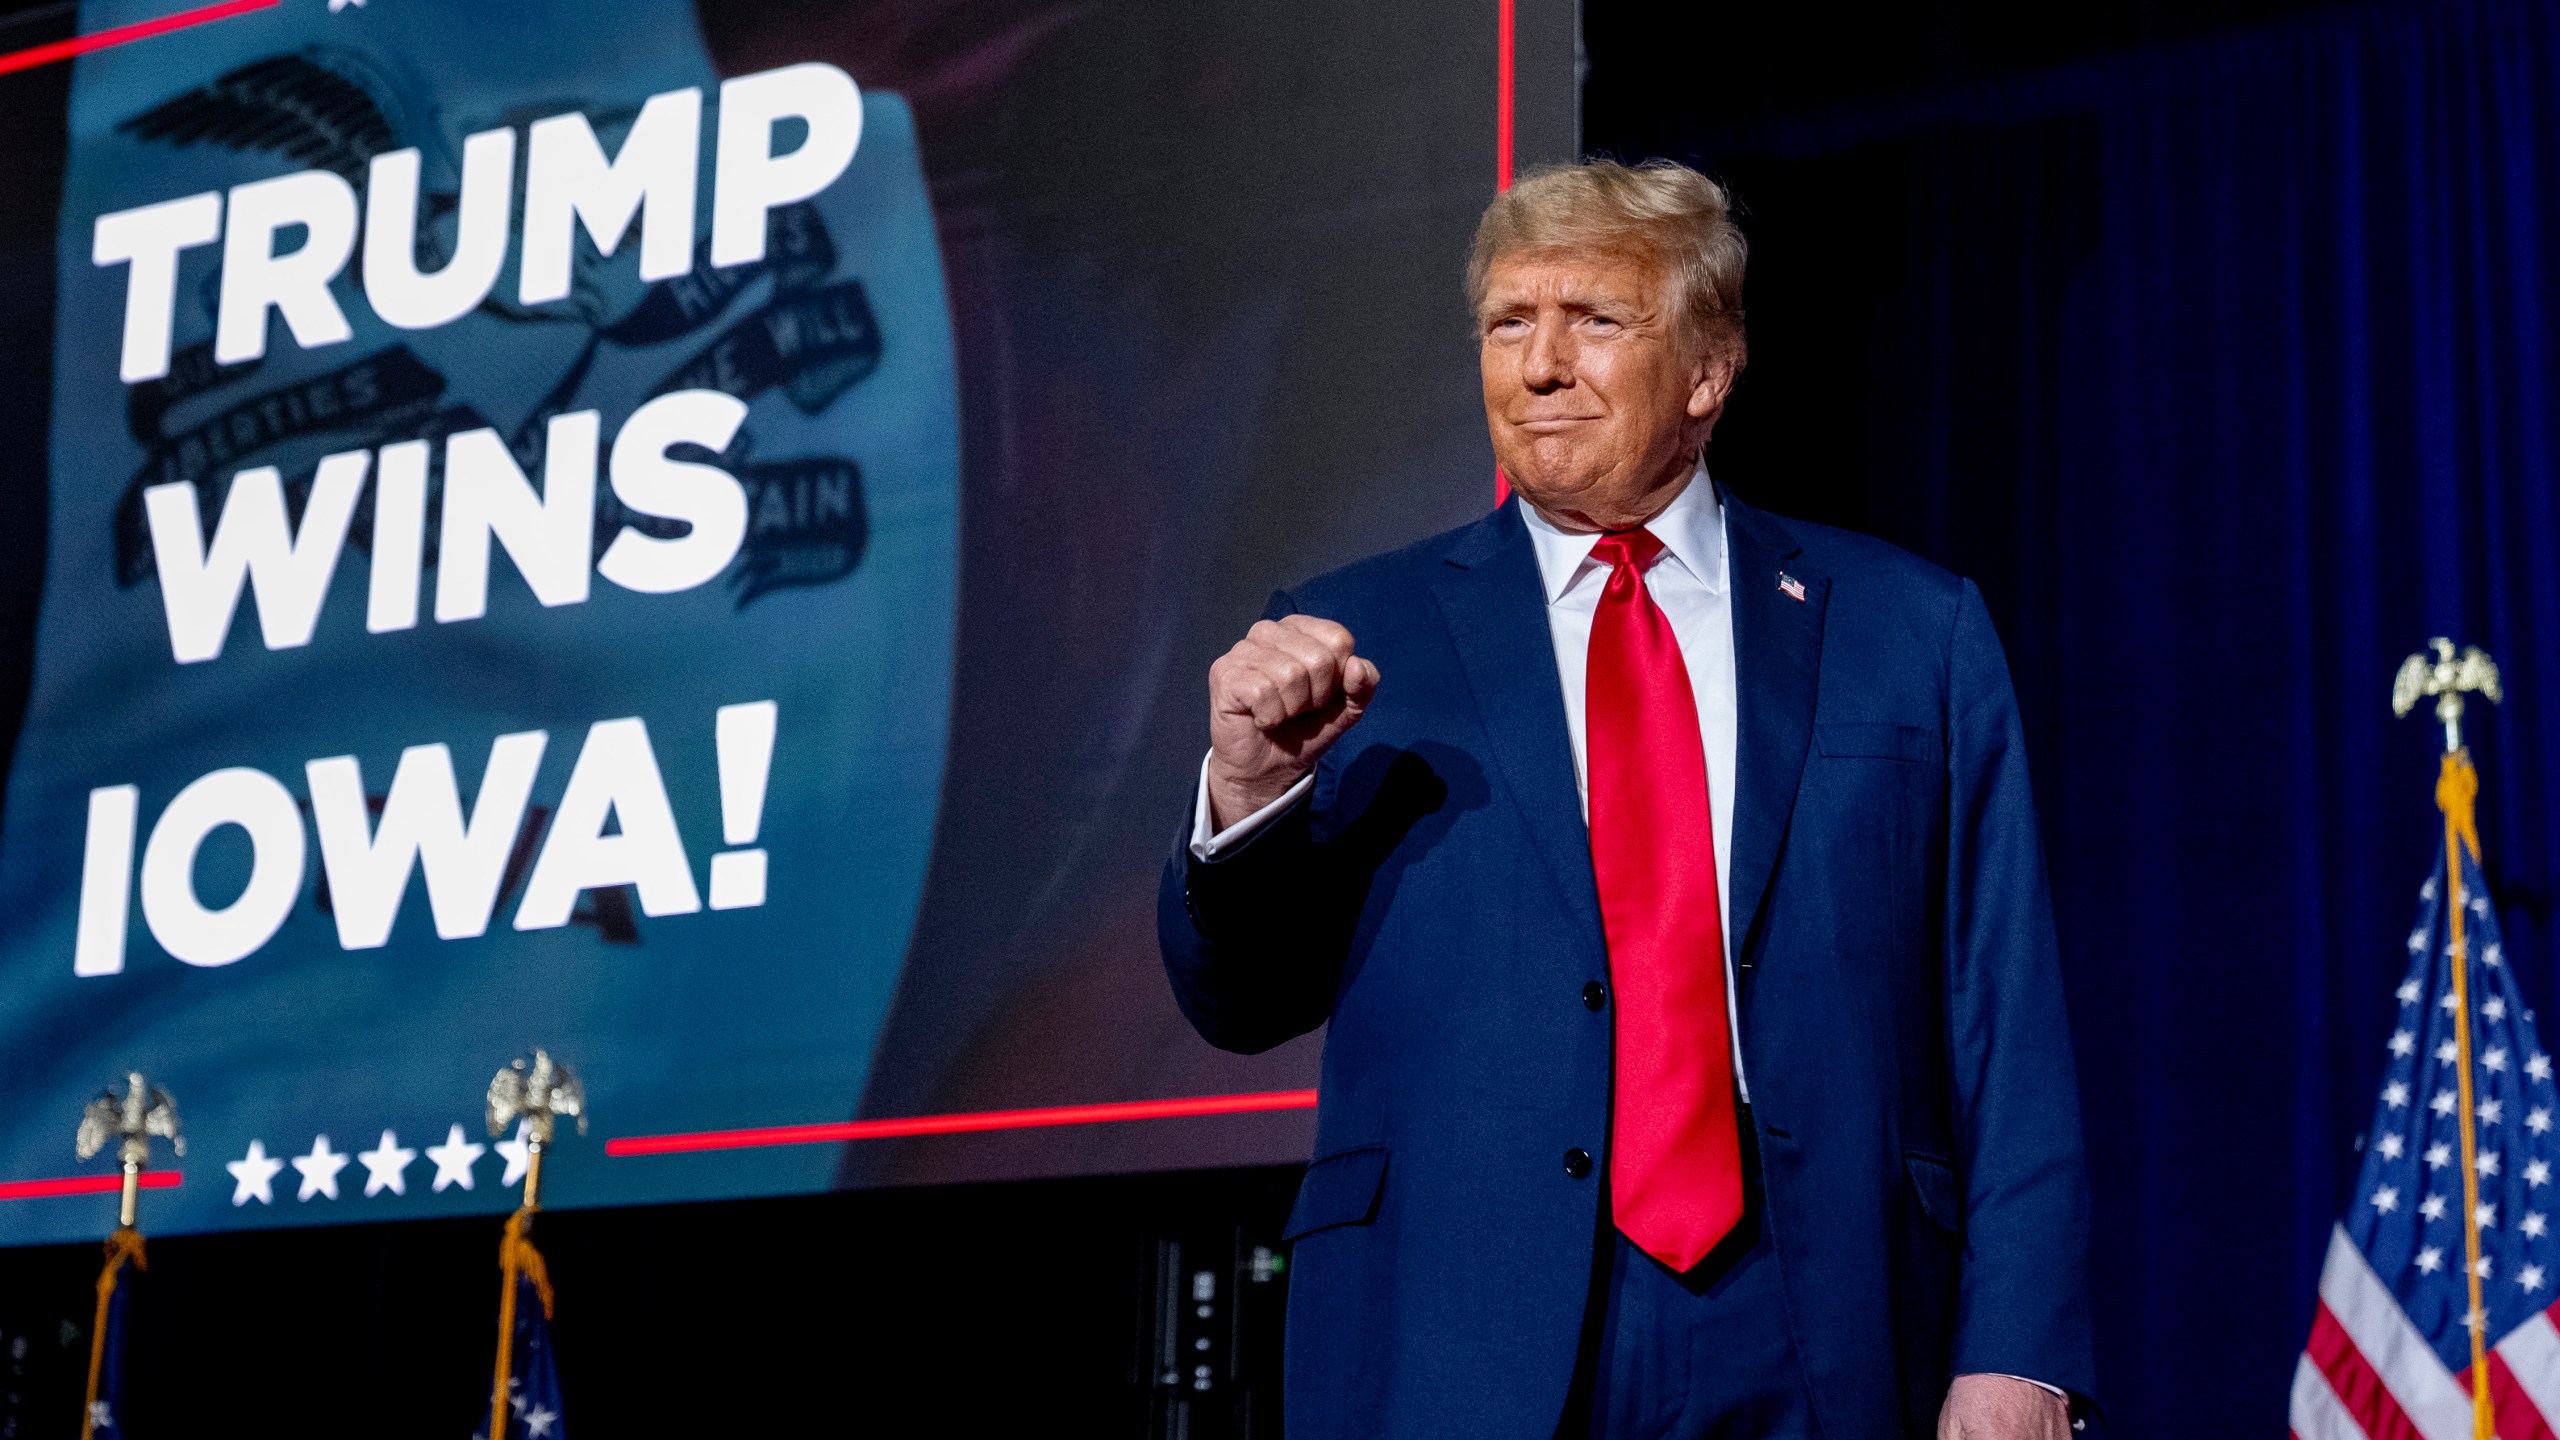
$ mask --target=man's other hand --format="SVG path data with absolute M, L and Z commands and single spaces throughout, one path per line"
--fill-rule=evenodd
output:
M 1354 638 L 1344 626 L 1311 616 L 1295 615 L 1260 622 L 1210 669 L 1211 749 L 1207 775 L 1212 827 L 1222 831 L 1277 799 L 1314 768 L 1321 755 L 1359 720 L 1381 680 L 1376 665 L 1354 654 Z
M 1937 1424 L 1937 1440 L 2067 1440 L 2072 1432 L 2067 1400 L 2026 1380 L 1995 1374 L 1965 1374 L 1954 1378 Z

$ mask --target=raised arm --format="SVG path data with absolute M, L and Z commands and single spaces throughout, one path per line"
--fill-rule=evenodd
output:
M 1275 596 L 1270 614 L 1212 666 L 1209 679 L 1211 746 L 1200 791 L 1166 870 L 1160 898 L 1159 939 L 1178 1002 L 1202 1036 L 1220 1047 L 1249 1053 L 1269 1048 L 1324 1023 L 1348 942 L 1351 917 L 1342 881 L 1314 841 L 1305 785 L 1323 755 L 1360 719 L 1381 681 L 1376 665 L 1356 654 L 1353 635 L 1340 624 L 1299 613 L 1287 595 Z M 1246 838 L 1222 833 L 1295 791 L 1298 800 Z M 1218 858 L 1208 859 L 1196 836 L 1220 835 Z

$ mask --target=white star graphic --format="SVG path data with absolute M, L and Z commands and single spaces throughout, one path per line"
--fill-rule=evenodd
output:
M 2397 1133 L 2391 1133 L 2383 1136 L 2376 1146 L 2377 1150 L 2385 1160 L 2396 1160 L 2402 1156 L 2405 1148 L 2402 1137 Z
M 2389 1042 L 2389 1051 L 2392 1055 L 2405 1057 L 2414 1053 L 2415 1039 L 2414 1033 L 2408 1030 L 2399 1030 L 2394 1033 Z
M 2395 992 L 2402 1005 L 2416 1004 L 2421 995 L 2420 982 L 2413 978 L 2408 980 Z M 2422 942 L 2418 948 L 2424 949 Z
M 2501 1073 L 2506 1070 L 2508 1062 L 2508 1051 L 2503 1047 L 2493 1047 L 2484 1053 L 2481 1059 L 2482 1068 L 2493 1073 Z
M 2476 1107 L 2476 1115 L 2482 1125 L 2494 1125 L 2500 1122 L 2502 1116 L 2503 1102 L 2496 1098 L 2487 1098 L 2480 1101 Z
M 2428 948 L 2429 932 L 2425 929 L 2412 930 L 2406 946 L 2412 954 L 2422 953 Z M 2415 982 L 2411 981 L 2409 988 L 2415 988 Z
M 2431 1222 L 2442 1218 L 2446 1212 L 2446 1202 L 2443 1196 L 2430 1194 L 2422 1202 L 2419 1208 L 2419 1212 L 2423 1218 Z
M 2478 1227 L 2484 1229 L 2494 1228 L 2496 1224 L 2496 1214 L 2497 1208 L 2495 1202 L 2480 1202 L 2475 1209 L 2474 1220 Z
M 2501 945 L 2496 942 L 2484 947 L 2481 957 L 2484 965 L 2493 968 L 2500 966 L 2503 958 Z
M 443 1146 L 429 1146 L 423 1153 L 437 1166 L 432 1188 L 438 1193 L 455 1184 L 466 1190 L 474 1188 L 473 1165 L 486 1151 L 486 1146 L 466 1141 L 463 1126 L 454 1123 Z
M 2549 1182 L 2551 1169 L 2549 1162 L 2537 1159 L 2528 1162 L 2525 1173 L 2530 1187 L 2537 1188 Z
M 235 1190 L 232 1202 L 236 1207 L 244 1205 L 253 1198 L 262 1204 L 273 1204 L 272 1181 L 284 1167 L 284 1161 L 270 1157 L 264 1149 L 262 1140 L 253 1138 L 244 1157 L 239 1161 L 225 1162 L 225 1167 L 235 1179 Z
M 2386 1084 L 2383 1097 L 2387 1106 L 2392 1109 L 2403 1108 L 2407 1105 L 2409 1098 L 2409 1087 L 2405 1082 L 2394 1080 Z
M 329 0 L 329 13 L 336 14 L 351 6 L 360 8 L 366 4 L 366 0 Z
M 2446 1142 L 2436 1142 L 2428 1147 L 2424 1154 L 2424 1161 L 2430 1169 L 2442 1169 L 2451 1162 L 2451 1145 Z
M 2475 1169 L 2478 1174 L 2484 1176 L 2497 1176 L 2500 1172 L 2501 1156 L 2495 1151 L 2482 1151 L 2475 1156 Z
M 502 1188 L 516 1184 L 528 1171 L 530 1160 L 530 1151 L 527 1140 L 528 1124 L 520 1122 L 517 1132 L 512 1138 L 496 1142 L 494 1149 L 506 1161 L 501 1183 Z
M 2544 1280 L 2544 1269 L 2541 1265 L 2528 1264 L 2521 1269 L 2517 1283 L 2528 1294 L 2540 1289 Z
M 309 1201 L 316 1193 L 334 1201 L 338 1198 L 337 1176 L 350 1160 L 348 1154 L 331 1150 L 329 1139 L 324 1133 L 316 1136 L 312 1150 L 306 1155 L 293 1157 L 290 1162 L 302 1177 L 297 1196 L 298 1200 Z
M 2504 1020 L 2506 1009 L 2502 996 L 2491 996 L 2483 1003 L 2481 1010 L 2484 1017 L 2492 1022 Z
M 2548 1082 L 2552 1079 L 2552 1063 L 2547 1055 L 2538 1053 L 2529 1058 L 2526 1068 L 2527 1077 L 2537 1081 Z
M 2489 911 L 2489 904 L 2485 896 L 2475 896 L 2468 903 L 2468 907 L 2474 915 L 2485 918 Z
M 2449 956 L 2457 958 L 2465 957 L 2468 952 L 2468 939 L 2453 940 L 2446 946 L 2446 952 Z
M 2432 1274 L 2442 1266 L 2442 1250 L 2438 1247 L 2421 1247 L 2414 1263 L 2423 1274 Z
M 2377 1188 L 2369 1201 L 2379 1214 L 2389 1214 L 2397 1210 L 2399 1205 L 2399 1190 L 2393 1186 L 2384 1186 Z
M 2547 1133 L 2552 1127 L 2553 1121 L 2551 1107 L 2532 1107 L 2528 1113 L 2527 1128 L 2535 1134 Z
M 356 1158 L 363 1164 L 367 1172 L 364 1194 L 369 1197 L 386 1189 L 396 1195 L 405 1195 L 405 1170 L 417 1157 L 417 1150 L 398 1146 L 395 1131 L 385 1128 L 376 1149 L 359 1153 Z
M 523 1411 L 522 1417 L 529 1440 L 537 1440 L 550 1434 L 559 1416 L 555 1413 L 537 1404 Z
M 2485 1329 L 2485 1320 L 2482 1312 L 2476 1309 L 2466 1310 L 2462 1323 L 2467 1330 L 2478 1331 Z
M 2431 901 L 2435 898 L 2437 891 L 2437 881 L 2432 876 L 2422 884 L 2421 893 L 2422 901 Z
M 2449 1038 L 2440 1043 L 2434 1053 L 2437 1059 L 2442 1063 L 2449 1065 L 2454 1063 L 2458 1056 L 2457 1042 Z
M 2456 1107 L 2456 1095 L 2452 1089 L 2438 1091 L 2431 1099 L 2429 1108 L 2438 1116 L 2450 1116 Z
M 2529 1238 L 2539 1239 L 2547 1232 L 2548 1226 L 2546 1217 L 2539 1212 L 2528 1212 L 2521 1226 L 2522 1233 Z
M 2439 1007 L 2449 1014 L 2457 1010 L 2457 1001 L 2454 994 L 2449 990 L 2439 998 Z
M 2494 1257 L 2483 1254 L 2473 1266 L 2474 1273 L 2484 1280 L 2492 1278 Z

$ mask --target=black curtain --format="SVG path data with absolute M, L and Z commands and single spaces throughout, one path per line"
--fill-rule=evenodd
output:
M 2101 1371 L 2118 1434 L 2278 1435 L 2328 1233 L 2346 1203 L 2393 1016 L 2405 938 L 2440 832 L 2431 799 L 2439 732 L 2423 715 L 2395 723 L 2386 700 L 2398 661 L 2434 634 L 2484 646 L 2506 665 L 2506 703 L 2471 708 L 2489 872 L 2526 994 L 2547 1004 L 2556 966 L 2551 905 L 2560 865 L 2560 434 L 2560 9 L 2524 0 L 2351 8 L 2016 78 L 1702 132 L 1662 148 L 1733 183 L 1753 240 L 1751 367 L 1710 456 L 1716 473 L 1758 504 L 1883 535 L 1977 578 L 1994 607 L 2019 682 L 2056 884 L 2097 1191 Z

